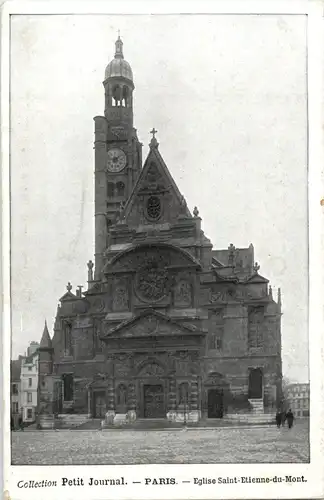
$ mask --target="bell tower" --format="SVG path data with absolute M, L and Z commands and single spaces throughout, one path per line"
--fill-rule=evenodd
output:
M 134 86 L 132 69 L 129 63 L 124 59 L 123 50 L 123 43 L 119 35 L 115 45 L 115 55 L 113 60 L 107 65 L 103 84 L 105 91 L 105 103 L 104 116 L 98 116 L 94 118 L 95 124 L 95 139 L 94 143 L 95 155 L 95 272 L 94 279 L 98 281 L 101 277 L 101 272 L 103 265 L 103 256 L 107 243 L 109 228 L 117 222 L 121 210 L 129 197 L 142 166 L 142 145 L 138 139 L 136 130 L 133 126 L 133 100 Z

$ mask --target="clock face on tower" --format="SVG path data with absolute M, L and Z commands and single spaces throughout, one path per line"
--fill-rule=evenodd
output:
M 120 149 L 116 148 L 112 148 L 108 150 L 107 157 L 107 169 L 111 172 L 120 172 L 126 165 L 126 154 Z

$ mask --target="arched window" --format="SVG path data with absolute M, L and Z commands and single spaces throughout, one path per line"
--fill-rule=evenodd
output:
M 125 185 L 122 181 L 118 182 L 116 186 L 117 190 L 117 196 L 124 196 L 125 190 Z
M 114 183 L 110 182 L 108 182 L 107 188 L 107 192 L 108 196 L 112 197 L 113 195 L 114 197 L 114 193 L 115 187 Z
M 64 355 L 69 356 L 73 355 L 72 335 L 72 323 L 68 321 L 64 321 Z
M 118 85 L 116 85 L 113 90 L 113 94 L 112 92 L 114 103 L 115 101 L 115 106 L 117 106 L 121 105 L 122 95 L 122 91 L 120 86 Z
M 262 347 L 263 343 L 263 336 L 264 324 L 263 326 L 264 318 L 264 307 L 255 307 L 250 309 L 248 317 L 248 344 L 249 348 L 258 348 Z

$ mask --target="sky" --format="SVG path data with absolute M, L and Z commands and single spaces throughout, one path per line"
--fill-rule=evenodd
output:
M 253 243 L 261 274 L 269 279 L 275 294 L 281 288 L 283 305 L 282 328 L 283 374 L 292 381 L 303 382 L 308 380 L 308 280 L 306 22 L 305 16 L 245 15 L 95 15 L 12 16 L 11 31 L 11 281 L 12 303 L 12 357 L 24 354 L 30 341 L 40 340 L 46 318 L 51 334 L 59 298 L 65 293 L 68 280 L 75 288 L 87 281 L 87 262 L 94 255 L 94 128 L 93 117 L 104 112 L 104 69 L 113 56 L 118 29 L 124 42 L 124 57 L 132 66 L 135 84 L 134 103 L 134 122 L 146 157 L 152 126 L 158 130 L 159 149 L 190 209 L 197 205 L 205 233 L 217 248 L 226 248 L 231 243 L 240 248 Z

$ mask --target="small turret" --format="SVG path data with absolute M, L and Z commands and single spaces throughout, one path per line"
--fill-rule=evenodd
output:
M 39 349 L 52 349 L 52 342 L 49 333 L 46 320 L 45 319 L 45 324 L 44 328 L 43 333 L 39 347 Z
M 46 319 L 40 344 L 38 349 L 39 355 L 39 376 L 50 374 L 52 373 L 53 363 L 53 352 L 52 341 L 48 329 Z

